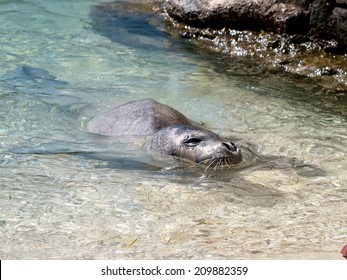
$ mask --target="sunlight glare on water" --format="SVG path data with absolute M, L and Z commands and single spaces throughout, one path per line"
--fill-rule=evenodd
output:
M 94 31 L 89 7 L 97 2 L 88 0 L 68 1 L 19 0 L 0 2 L 0 123 L 0 163 L 1 169 L 0 192 L 0 259 L 7 259 L 208 259 L 283 259 L 338 259 L 340 250 L 347 241 L 347 179 L 346 168 L 347 134 L 346 117 L 324 107 L 309 94 L 315 87 L 314 82 L 261 72 L 249 66 L 195 51 L 189 44 L 162 33 L 161 28 L 148 25 L 146 35 L 140 35 L 146 24 L 137 32 L 131 32 L 118 20 L 117 32 L 110 38 Z M 112 106 L 140 98 L 152 98 L 169 105 L 225 137 L 230 137 L 243 149 L 244 161 L 240 166 L 218 170 L 188 167 L 173 159 L 153 161 L 141 147 L 128 145 L 126 138 L 120 143 L 86 133 L 85 126 L 92 117 Z

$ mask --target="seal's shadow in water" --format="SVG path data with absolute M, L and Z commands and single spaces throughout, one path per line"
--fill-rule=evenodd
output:
M 81 142 L 57 141 L 33 145 L 25 145 L 12 147 L 9 151 L 14 154 L 25 155 L 23 154 L 32 155 L 43 155 L 41 156 L 50 155 L 66 155 L 79 157 L 85 160 L 95 161 L 94 167 L 97 168 L 131 170 L 154 171 L 161 170 L 162 166 L 158 166 L 159 161 L 151 161 L 151 159 L 143 149 L 131 149 L 131 146 L 126 144 L 118 144 L 115 146 L 110 146 L 105 142 L 103 143 L 99 141 L 93 143 L 93 138 L 100 137 L 86 133 L 86 139 L 92 139 Z

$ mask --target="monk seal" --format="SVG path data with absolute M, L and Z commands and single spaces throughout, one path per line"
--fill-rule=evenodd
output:
M 197 163 L 203 164 L 209 167 L 227 166 L 237 164 L 242 161 L 242 157 L 240 149 L 233 143 L 223 141 L 216 133 L 195 124 L 182 114 L 173 108 L 150 99 L 134 101 L 110 109 L 102 113 L 90 121 L 87 127 L 88 132 L 115 137 L 127 137 L 134 136 L 147 137 L 147 147 L 149 150 L 176 157 Z

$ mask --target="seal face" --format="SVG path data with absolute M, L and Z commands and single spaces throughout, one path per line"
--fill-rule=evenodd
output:
M 185 159 L 198 163 L 206 165 L 209 167 L 228 166 L 240 163 L 242 159 L 241 151 L 231 142 L 223 142 L 218 135 L 206 129 L 198 127 L 185 125 L 173 125 L 162 129 L 155 134 L 152 138 L 149 145 L 150 149 L 155 151 Z
M 92 120 L 88 125 L 87 130 L 92 133 L 118 137 L 133 136 L 150 137 L 147 147 L 151 150 L 202 164 L 212 167 L 227 166 L 240 163 L 242 159 L 241 151 L 231 142 L 223 142 L 218 135 L 211 131 L 193 124 L 193 123 L 182 114 L 176 110 L 166 105 L 157 102 L 151 99 L 145 99 L 124 104 L 111 109 L 101 114 Z

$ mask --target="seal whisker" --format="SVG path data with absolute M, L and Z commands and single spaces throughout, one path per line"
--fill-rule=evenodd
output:
M 214 161 L 215 165 L 214 166 L 214 170 L 218 169 L 220 165 L 220 159 L 219 158 L 215 158 Z
M 218 164 L 218 168 L 223 168 L 224 164 L 223 160 L 219 160 Z
M 206 172 L 208 169 L 209 168 L 212 166 L 213 163 L 214 165 L 215 159 L 208 159 L 207 163 L 207 167 L 205 169 Z
M 214 170 L 226 168 L 230 168 L 234 165 L 235 165 L 232 159 L 226 157 L 223 157 L 219 158 L 210 158 L 200 161 L 199 164 L 201 164 L 206 165 L 205 170 L 205 171 L 213 167 Z
M 219 159 L 214 159 L 215 165 L 214 166 L 214 170 L 216 170 L 220 167 L 220 163 L 221 164 Z
M 207 158 L 207 159 L 199 161 L 198 163 L 201 164 L 208 164 L 211 160 L 211 158 Z
M 225 159 L 225 165 L 229 168 L 230 168 L 230 164 L 229 166 L 230 163 L 230 160 L 229 159 Z
M 225 167 L 226 163 L 226 159 L 225 158 L 221 158 L 223 159 L 220 159 L 219 163 L 219 167 L 222 169 Z
M 217 170 L 219 162 L 217 159 L 215 159 L 213 160 L 214 164 L 213 169 L 216 170 Z
M 216 159 L 212 159 L 211 162 L 210 167 L 213 167 L 214 170 L 216 170 L 216 165 L 218 165 L 218 159 L 214 158 Z
M 199 162 L 199 164 L 206 164 L 205 171 L 207 171 L 209 167 L 209 163 L 208 165 L 209 161 L 209 159 Z

